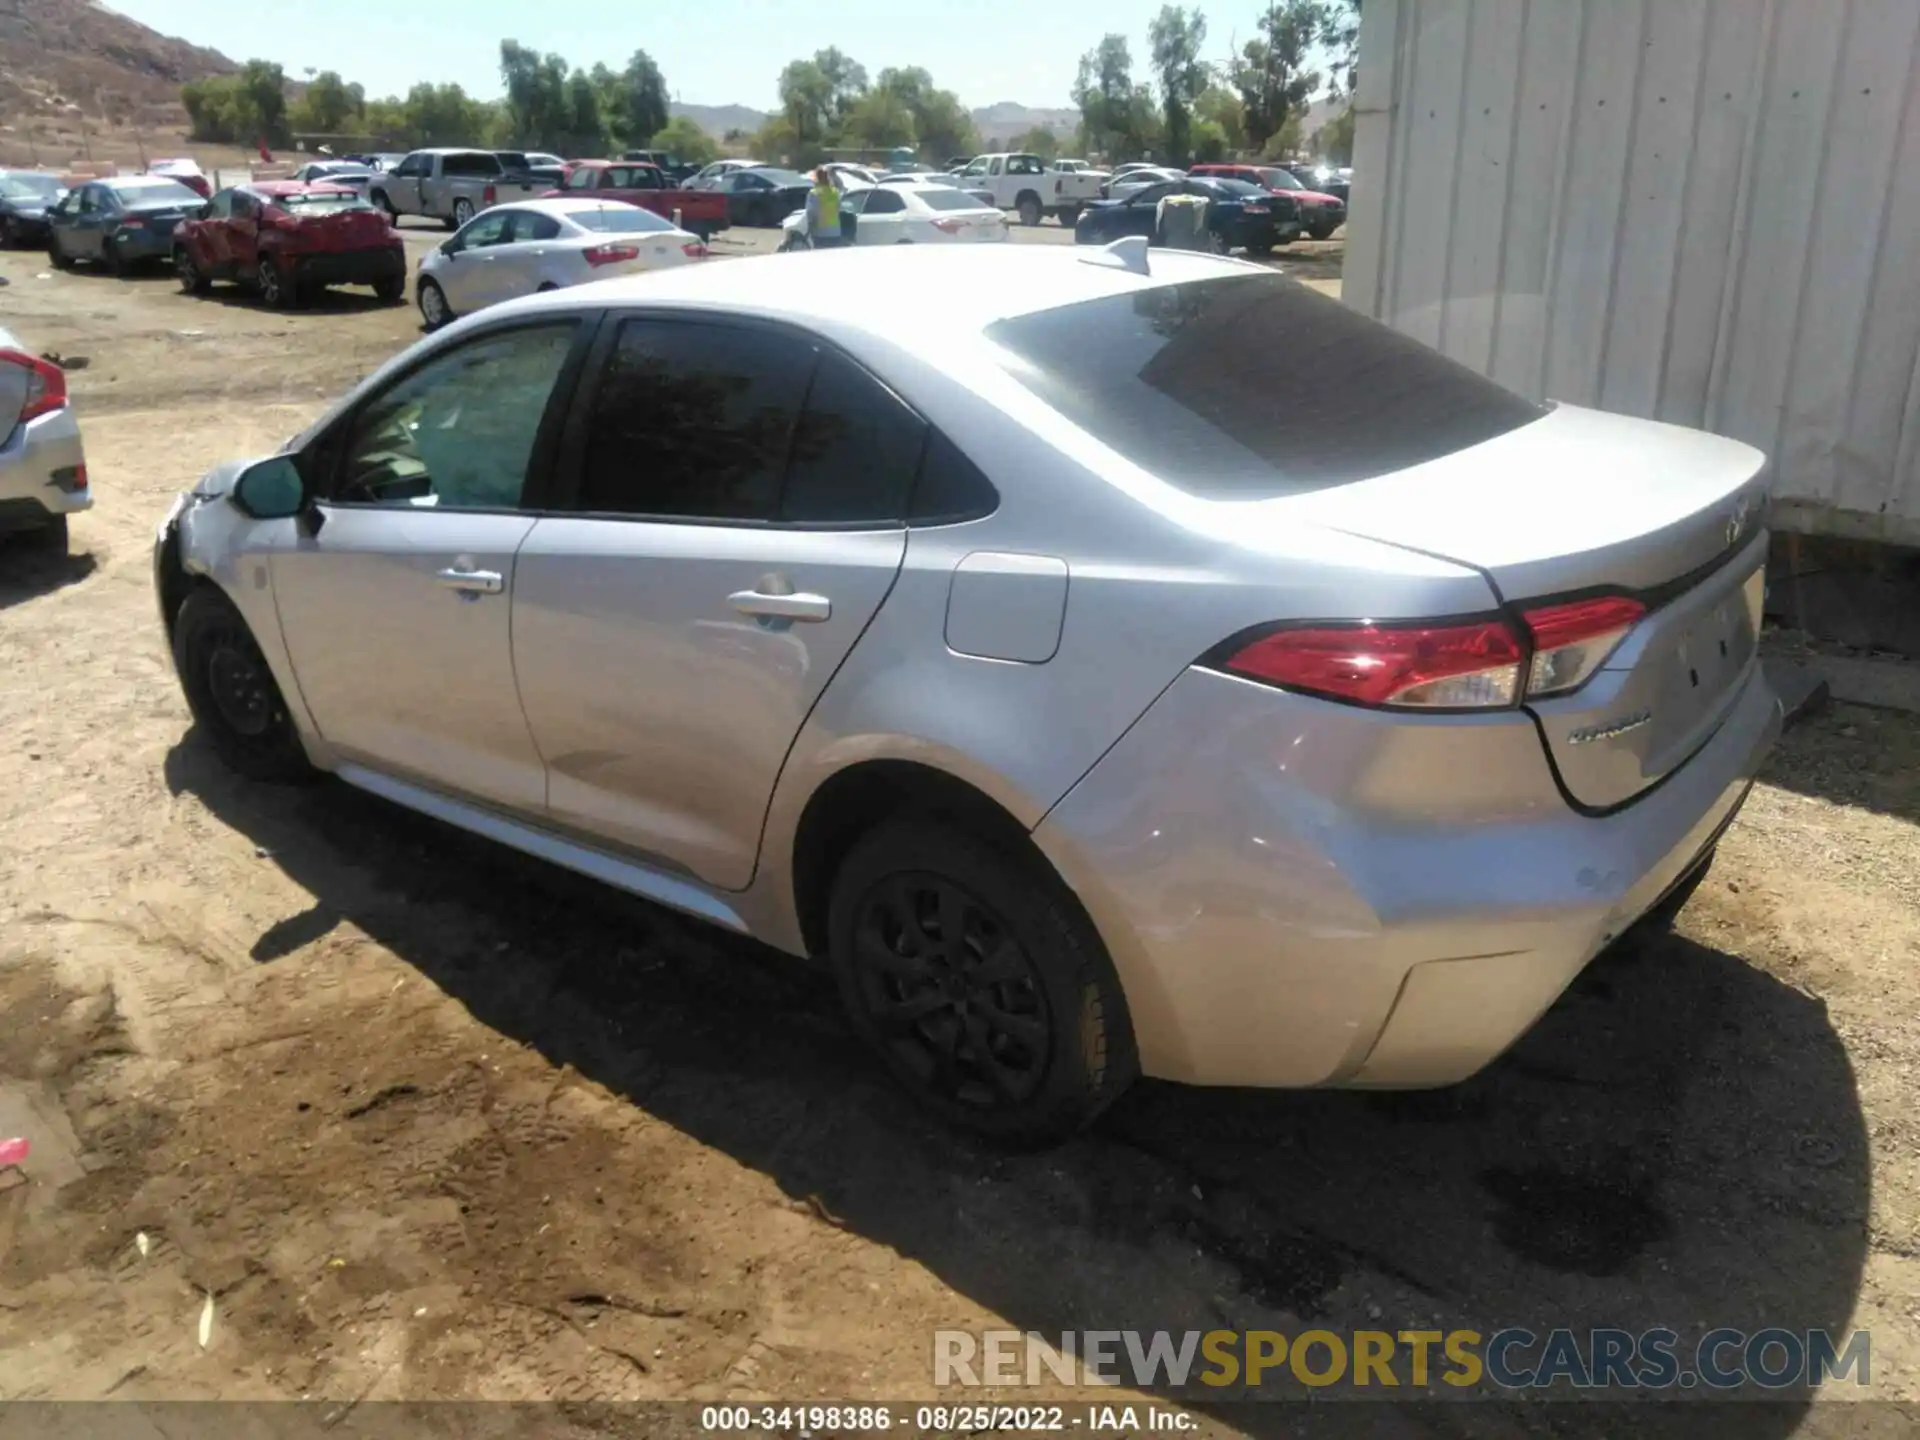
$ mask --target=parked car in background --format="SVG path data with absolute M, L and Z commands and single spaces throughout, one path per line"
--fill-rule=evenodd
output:
M 0 534 L 25 534 L 34 548 L 64 556 L 68 545 L 68 517 L 93 505 L 78 423 L 69 405 L 65 374 L 58 365 L 37 355 L 5 327 L 0 327 Z
M 200 195 L 175 180 L 153 174 L 92 180 L 72 190 L 47 212 L 49 261 L 57 268 L 68 268 L 77 261 L 96 261 L 118 276 L 141 264 L 171 260 L 173 234 L 183 219 L 199 214 L 206 203 Z
M 879 173 L 867 167 L 846 162 L 828 162 L 822 167 L 826 170 L 838 189 L 845 191 L 856 186 L 871 186 L 879 180 Z
M 982 205 L 996 208 L 993 192 L 985 188 L 961 186 L 955 177 L 942 173 L 898 174 L 880 176 L 876 183 L 882 185 L 932 185 L 955 189 L 977 201 Z
M 308 161 L 296 169 L 290 178 L 305 183 L 325 183 L 350 189 L 365 197 L 376 172 L 362 164 L 340 160 Z
M 630 149 L 622 152 L 619 158 L 624 161 L 653 164 L 674 185 L 683 185 L 699 171 L 701 167 L 686 163 L 675 153 L 649 149 Z
M 1307 189 L 1332 196 L 1344 206 L 1350 204 L 1350 188 L 1351 170 L 1296 162 L 1282 167 Z
M 741 158 L 724 158 L 710 163 L 700 169 L 686 182 L 690 188 L 715 189 L 723 178 L 739 169 L 764 168 L 766 163 L 758 160 Z
M 550 152 L 524 152 L 523 157 L 528 168 L 535 170 L 558 170 L 564 172 L 568 162 L 561 157 Z
M 212 195 L 212 183 L 196 161 L 190 158 L 152 160 L 146 167 L 147 173 L 174 179 L 204 199 Z
M 1756 654 L 1767 550 L 1766 457 L 1742 443 L 1669 425 L 1529 400 L 1277 272 L 1208 256 L 997 245 L 875 251 L 851 263 L 750 259 L 544 295 L 424 340 L 380 369 L 277 455 L 220 465 L 170 507 L 155 536 L 157 606 L 195 724 L 217 756 L 256 781 L 335 773 L 346 784 L 830 967 L 854 1034 L 935 1114 L 1005 1139 L 1052 1140 L 1089 1122 L 1140 1073 L 1195 1085 L 1431 1087 L 1462 1081 L 1510 1047 L 1609 943 L 1702 877 L 1780 730 L 1781 710 Z
M 416 299 L 426 326 L 433 330 L 462 315 L 522 296 L 650 270 L 674 268 L 706 257 L 707 249 L 699 237 L 646 210 L 616 202 L 567 198 L 529 201 L 490 209 L 421 259 L 416 279 Z
M 767 166 L 734 169 L 718 178 L 714 186 L 725 198 L 728 209 L 728 222 L 734 226 L 778 227 L 787 216 L 803 207 L 813 182 L 806 176 L 794 171 Z
M 1122 167 L 1099 186 L 1101 198 L 1112 199 L 1125 198 L 1143 188 L 1178 181 L 1185 177 L 1185 172 L 1174 168 L 1148 165 L 1132 165 Z
M 1206 225 L 1222 252 L 1240 248 L 1257 257 L 1301 237 L 1302 224 L 1291 199 L 1241 181 L 1209 177 L 1189 177 L 1142 186 L 1121 198 L 1093 202 L 1082 215 L 1075 228 L 1075 244 L 1106 244 L 1127 236 L 1144 236 L 1159 244 L 1158 206 L 1162 199 L 1175 195 L 1197 196 L 1207 201 Z
M 545 198 L 589 198 L 597 201 L 625 203 L 650 211 L 707 240 L 730 225 L 726 196 L 713 190 L 697 190 L 670 184 L 665 173 L 649 162 L 578 161 L 569 166 L 562 185 L 545 193 Z
M 62 182 L 56 175 L 33 171 L 0 170 L 0 249 L 47 243 L 49 233 L 48 210 L 59 202 L 66 190 Z
M 1021 152 L 1001 152 L 976 156 L 961 168 L 955 183 L 963 189 L 987 191 L 1000 209 L 1017 213 L 1022 225 L 1037 226 L 1043 217 L 1052 216 L 1070 226 L 1084 205 L 1098 196 L 1098 181 L 1089 174 L 1051 169 L 1037 155 Z
M 380 152 L 362 156 L 343 157 L 349 159 L 357 159 L 366 164 L 368 168 L 377 172 L 384 172 L 393 170 L 405 160 L 406 156 L 401 153 Z
M 393 170 L 380 173 L 368 188 L 368 199 L 395 221 L 407 214 L 439 220 L 449 229 L 457 229 L 488 206 L 532 198 L 562 182 L 564 171 L 536 171 L 521 153 L 470 149 L 440 148 L 413 151 Z
M 998 208 L 950 185 L 929 182 L 913 183 L 898 179 L 884 184 L 850 187 L 841 196 L 841 228 L 855 246 L 1004 242 L 1010 236 L 1004 215 Z M 787 233 L 781 249 L 805 248 L 805 212 L 789 215 L 782 225 Z
M 1103 181 L 1109 177 L 1111 172 L 1104 168 L 1093 165 L 1083 159 L 1071 158 L 1057 158 L 1050 163 L 1054 168 L 1064 173 L 1090 175 L 1098 181 Z
M 1198 176 L 1233 179 L 1257 186 L 1273 193 L 1289 195 L 1297 206 L 1306 234 L 1315 241 L 1328 239 L 1346 220 L 1345 202 L 1330 194 L 1309 189 L 1289 170 L 1280 166 L 1241 164 L 1204 164 L 1195 166 L 1187 173 Z
M 253 287 L 270 308 L 287 308 L 303 304 L 328 285 L 367 285 L 383 302 L 396 303 L 404 297 L 406 263 L 402 239 L 383 213 L 350 188 L 332 182 L 259 181 L 221 191 L 205 206 L 205 215 L 185 221 L 173 237 L 172 261 L 183 291 L 204 294 L 216 280 Z

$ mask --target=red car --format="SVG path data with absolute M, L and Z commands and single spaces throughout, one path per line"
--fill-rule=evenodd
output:
M 657 166 L 643 162 L 587 160 L 569 163 L 562 188 L 546 192 L 542 198 L 593 198 L 620 202 L 651 211 L 705 240 L 730 226 L 726 195 L 716 192 L 690 190 L 674 186 Z
M 368 284 L 382 301 L 393 304 L 404 297 L 406 265 L 402 241 L 385 214 L 346 186 L 321 182 L 265 181 L 228 188 L 212 197 L 200 218 L 183 221 L 174 235 L 173 262 L 183 290 L 202 294 L 215 279 L 256 286 L 266 304 L 278 308 L 296 305 L 329 284 Z
M 1242 164 L 1203 164 L 1192 167 L 1189 173 L 1244 181 L 1276 193 L 1286 193 L 1297 203 L 1305 232 L 1314 240 L 1326 240 L 1345 221 L 1346 205 L 1339 197 L 1307 189 L 1289 170 L 1277 166 Z

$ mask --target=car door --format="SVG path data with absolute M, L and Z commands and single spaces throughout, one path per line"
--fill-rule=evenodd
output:
M 232 247 L 229 233 L 235 189 L 229 188 L 217 193 L 209 200 L 205 216 L 199 221 L 188 221 L 183 228 L 183 235 L 196 267 L 208 278 L 227 278 L 232 272 Z
M 425 214 L 423 180 L 430 172 L 433 158 L 419 151 L 408 155 L 395 170 L 391 172 L 383 188 L 401 213 Z
M 548 280 L 561 283 L 552 273 L 549 256 L 561 229 L 559 221 L 553 216 L 530 210 L 509 210 L 507 214 L 507 225 L 499 242 L 487 248 L 483 257 L 485 282 L 489 287 L 489 304 L 534 293 Z
M 925 424 L 888 390 L 847 358 L 788 327 L 703 319 L 630 316 L 605 323 L 569 431 L 554 514 L 541 518 L 519 553 L 513 609 L 514 658 L 529 723 L 546 762 L 552 821 L 684 871 L 719 889 L 741 889 L 752 880 L 764 814 L 787 751 L 814 704 L 889 592 L 905 553 L 904 505 L 925 437 Z
M 259 194 L 237 187 L 232 193 L 231 214 L 224 228 L 226 237 L 227 257 L 230 273 L 237 279 L 252 279 L 258 275 L 260 231 L 263 205 Z
M 314 524 L 293 521 L 269 560 L 275 601 L 299 691 L 321 735 L 344 761 L 534 816 L 545 808 L 545 771 L 517 699 L 509 626 L 517 550 L 535 523 L 532 507 L 549 472 L 568 388 L 565 378 L 582 353 L 587 321 L 576 314 L 497 328 L 442 349 L 359 404 L 302 455 L 303 470 L 318 493 Z
M 75 222 L 70 233 L 68 253 L 77 259 L 100 259 L 104 250 L 104 237 L 117 212 L 117 199 L 107 187 L 99 184 L 88 184 L 81 189 Z
M 511 211 L 493 210 L 476 217 L 441 248 L 448 261 L 434 272 L 434 278 L 440 285 L 452 309 L 458 314 L 465 314 L 491 303 L 488 297 L 493 282 L 487 267 L 487 252 L 503 240 Z
M 866 203 L 861 207 L 855 237 L 855 244 L 884 245 L 897 243 L 906 236 L 906 201 L 893 187 L 878 187 L 865 193 Z

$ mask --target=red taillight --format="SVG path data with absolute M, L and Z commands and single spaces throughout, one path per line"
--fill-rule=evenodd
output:
M 690 258 L 704 258 L 709 254 L 708 247 L 702 242 L 696 240 L 682 245 L 683 253 Z
M 493 206 L 497 200 L 497 188 L 494 184 L 490 183 L 483 188 L 482 201 L 483 208 Z
M 1604 596 L 1525 610 L 1523 616 L 1531 633 L 1534 651 L 1529 669 L 1528 695 L 1539 696 L 1564 694 L 1587 682 L 1647 611 L 1642 601 L 1624 596 Z
M 934 228 L 951 235 L 960 233 L 965 227 L 964 222 L 950 218 L 936 218 L 930 222 Z
M 40 358 L 18 350 L 0 350 L 0 363 L 24 368 L 28 373 L 25 397 L 17 418 L 21 424 L 65 407 L 68 399 L 64 373 L 58 366 Z
M 639 259 L 640 251 L 635 245 L 609 242 L 590 247 L 582 253 L 589 265 L 595 267 Z
M 1224 657 L 1222 667 L 1230 672 L 1276 685 L 1364 705 L 1427 709 L 1502 708 L 1516 704 L 1527 652 L 1519 638 L 1500 620 L 1448 625 L 1363 625 L 1273 630 Z

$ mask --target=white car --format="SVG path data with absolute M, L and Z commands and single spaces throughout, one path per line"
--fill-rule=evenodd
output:
M 1009 238 L 1005 216 L 998 208 L 950 185 L 925 181 L 917 177 L 894 177 L 879 185 L 849 188 L 840 200 L 842 212 L 853 217 L 853 243 L 858 246 L 1003 242 Z M 783 251 L 805 247 L 805 216 L 803 211 L 784 222 Z
M 352 162 L 323 160 L 308 162 L 299 167 L 290 178 L 308 183 L 319 182 L 350 188 L 365 198 L 374 173 L 366 166 Z
M 423 255 L 416 284 L 416 299 L 427 328 L 436 329 L 459 316 L 521 296 L 649 270 L 678 266 L 706 257 L 707 247 L 697 236 L 648 211 L 618 202 L 553 198 L 493 207 L 474 218 L 443 244 Z

